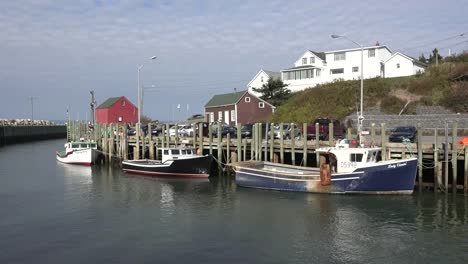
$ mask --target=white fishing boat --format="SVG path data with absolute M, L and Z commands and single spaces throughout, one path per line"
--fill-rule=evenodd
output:
M 93 164 L 97 156 L 97 144 L 92 141 L 80 141 L 76 142 L 67 142 L 64 146 L 66 150 L 58 151 L 56 153 L 56 157 L 58 161 L 68 164 L 91 165 Z

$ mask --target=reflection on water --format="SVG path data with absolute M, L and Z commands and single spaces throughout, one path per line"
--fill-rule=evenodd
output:
M 123 173 L 118 166 L 102 166 L 84 167 L 57 163 L 52 153 L 64 143 L 60 141 L 50 141 L 0 149 L 0 209 L 3 213 L 0 219 L 0 263 L 43 262 L 47 263 L 92 262 L 111 262 L 134 263 L 147 262 L 170 263 L 174 262 L 233 263 L 379 263 L 466 263 L 468 248 L 468 197 L 426 193 L 409 196 L 360 196 L 311 194 L 269 191 L 236 187 L 233 176 L 214 177 L 206 179 L 152 178 Z M 16 166 L 13 159 L 20 154 L 30 166 Z

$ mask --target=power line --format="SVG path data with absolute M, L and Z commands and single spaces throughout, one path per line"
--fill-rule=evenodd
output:
M 449 40 L 460 37 L 464 37 L 468 32 L 463 32 L 463 33 L 455 35 L 441 39 L 432 42 L 424 43 L 426 44 L 421 44 L 417 46 L 409 47 L 401 49 L 403 51 L 407 51 L 405 52 L 419 48 L 424 47 L 435 44 Z

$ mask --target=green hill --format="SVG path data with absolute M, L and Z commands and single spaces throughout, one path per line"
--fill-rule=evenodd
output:
M 423 74 L 414 76 L 394 78 L 376 78 L 364 80 L 364 111 L 374 108 L 388 114 L 398 114 L 405 106 L 409 102 L 405 109 L 403 114 L 414 114 L 417 105 L 442 106 L 455 112 L 468 112 L 468 84 L 466 80 L 468 75 L 468 52 L 463 54 L 445 62 L 438 66 L 430 65 Z M 338 81 L 314 87 L 295 93 L 277 109 L 271 118 L 272 122 L 312 122 L 317 117 L 325 117 L 341 119 L 350 114 L 355 113 L 359 107 L 360 93 L 360 80 L 354 81 Z

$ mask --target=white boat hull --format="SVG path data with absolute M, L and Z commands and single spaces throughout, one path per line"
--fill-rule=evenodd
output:
M 70 151 L 66 153 L 57 153 L 56 156 L 57 160 L 63 163 L 70 164 L 91 165 L 95 162 L 97 155 L 96 151 L 93 149 L 82 149 L 80 150 L 76 150 Z

